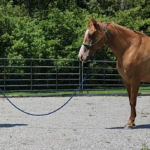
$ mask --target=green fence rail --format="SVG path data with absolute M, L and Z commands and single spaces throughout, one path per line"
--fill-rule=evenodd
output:
M 46 91 L 73 91 L 78 87 L 82 80 L 84 76 L 87 72 L 89 63 L 83 63 L 78 60 L 64 59 L 33 59 L 29 58 L 23 59 L 16 59 L 0 58 L 0 87 L 5 91 Z M 81 88 L 81 91 L 87 90 L 103 90 L 107 88 L 118 87 L 123 87 L 123 83 L 121 78 L 117 71 L 115 61 L 104 61 L 94 60 L 93 69 L 87 80 L 86 80 Z M 146 86 L 149 84 L 141 84 Z

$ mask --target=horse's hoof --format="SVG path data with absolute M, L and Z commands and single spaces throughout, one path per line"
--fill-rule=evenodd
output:
M 133 126 L 129 125 L 125 125 L 124 129 L 133 129 Z
M 137 126 L 134 124 L 136 123 L 131 124 L 133 125 L 133 127 Z

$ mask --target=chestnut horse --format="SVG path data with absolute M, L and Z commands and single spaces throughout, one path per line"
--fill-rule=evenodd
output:
M 126 129 L 131 128 L 135 126 L 136 110 L 136 103 L 140 82 L 150 82 L 150 37 L 144 34 L 137 31 L 134 31 L 117 24 L 113 22 L 107 22 L 103 23 L 92 18 L 89 22 L 88 27 L 85 33 L 83 42 L 79 52 L 79 59 L 84 62 L 86 62 L 90 56 L 91 56 L 100 48 L 104 45 L 107 45 L 117 57 L 116 67 L 123 80 L 123 82 L 127 90 L 129 98 L 129 100 L 131 108 L 131 112 L 129 120 L 125 126 Z

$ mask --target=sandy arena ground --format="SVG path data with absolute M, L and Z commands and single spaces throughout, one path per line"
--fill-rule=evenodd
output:
M 16 109 L 4 98 L 0 98 L 0 111 L 1 117 L 0 126 L 0 150 L 141 150 L 144 146 L 150 149 L 150 97 L 148 96 L 138 97 L 137 108 L 137 117 L 135 122 L 137 126 L 131 130 L 124 130 L 123 127 L 127 122 L 130 114 L 130 109 L 128 99 L 127 97 L 99 96 L 94 96 L 92 97 L 75 97 L 63 108 L 59 111 L 51 115 L 42 117 L 37 117 L 29 116 L 20 112 Z M 68 97 L 30 97 L 26 98 L 10 98 L 16 105 L 25 110 L 34 113 L 46 113 L 52 111 L 60 106 L 70 98 Z

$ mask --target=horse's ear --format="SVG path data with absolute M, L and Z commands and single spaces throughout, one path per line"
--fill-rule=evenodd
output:
M 89 25 L 92 21 L 89 17 L 88 20 Z
M 95 28 L 98 29 L 98 25 L 96 20 L 92 17 L 90 20 L 88 17 L 88 23 L 90 24 L 92 22 Z
M 89 25 L 91 23 L 92 21 L 94 25 L 94 21 L 95 23 L 96 21 L 92 16 L 91 20 L 89 17 L 88 20 Z
M 91 20 L 93 23 L 93 25 L 96 21 L 92 16 Z
M 93 24 L 97 30 L 97 22 L 92 16 L 91 22 L 92 20 Z

